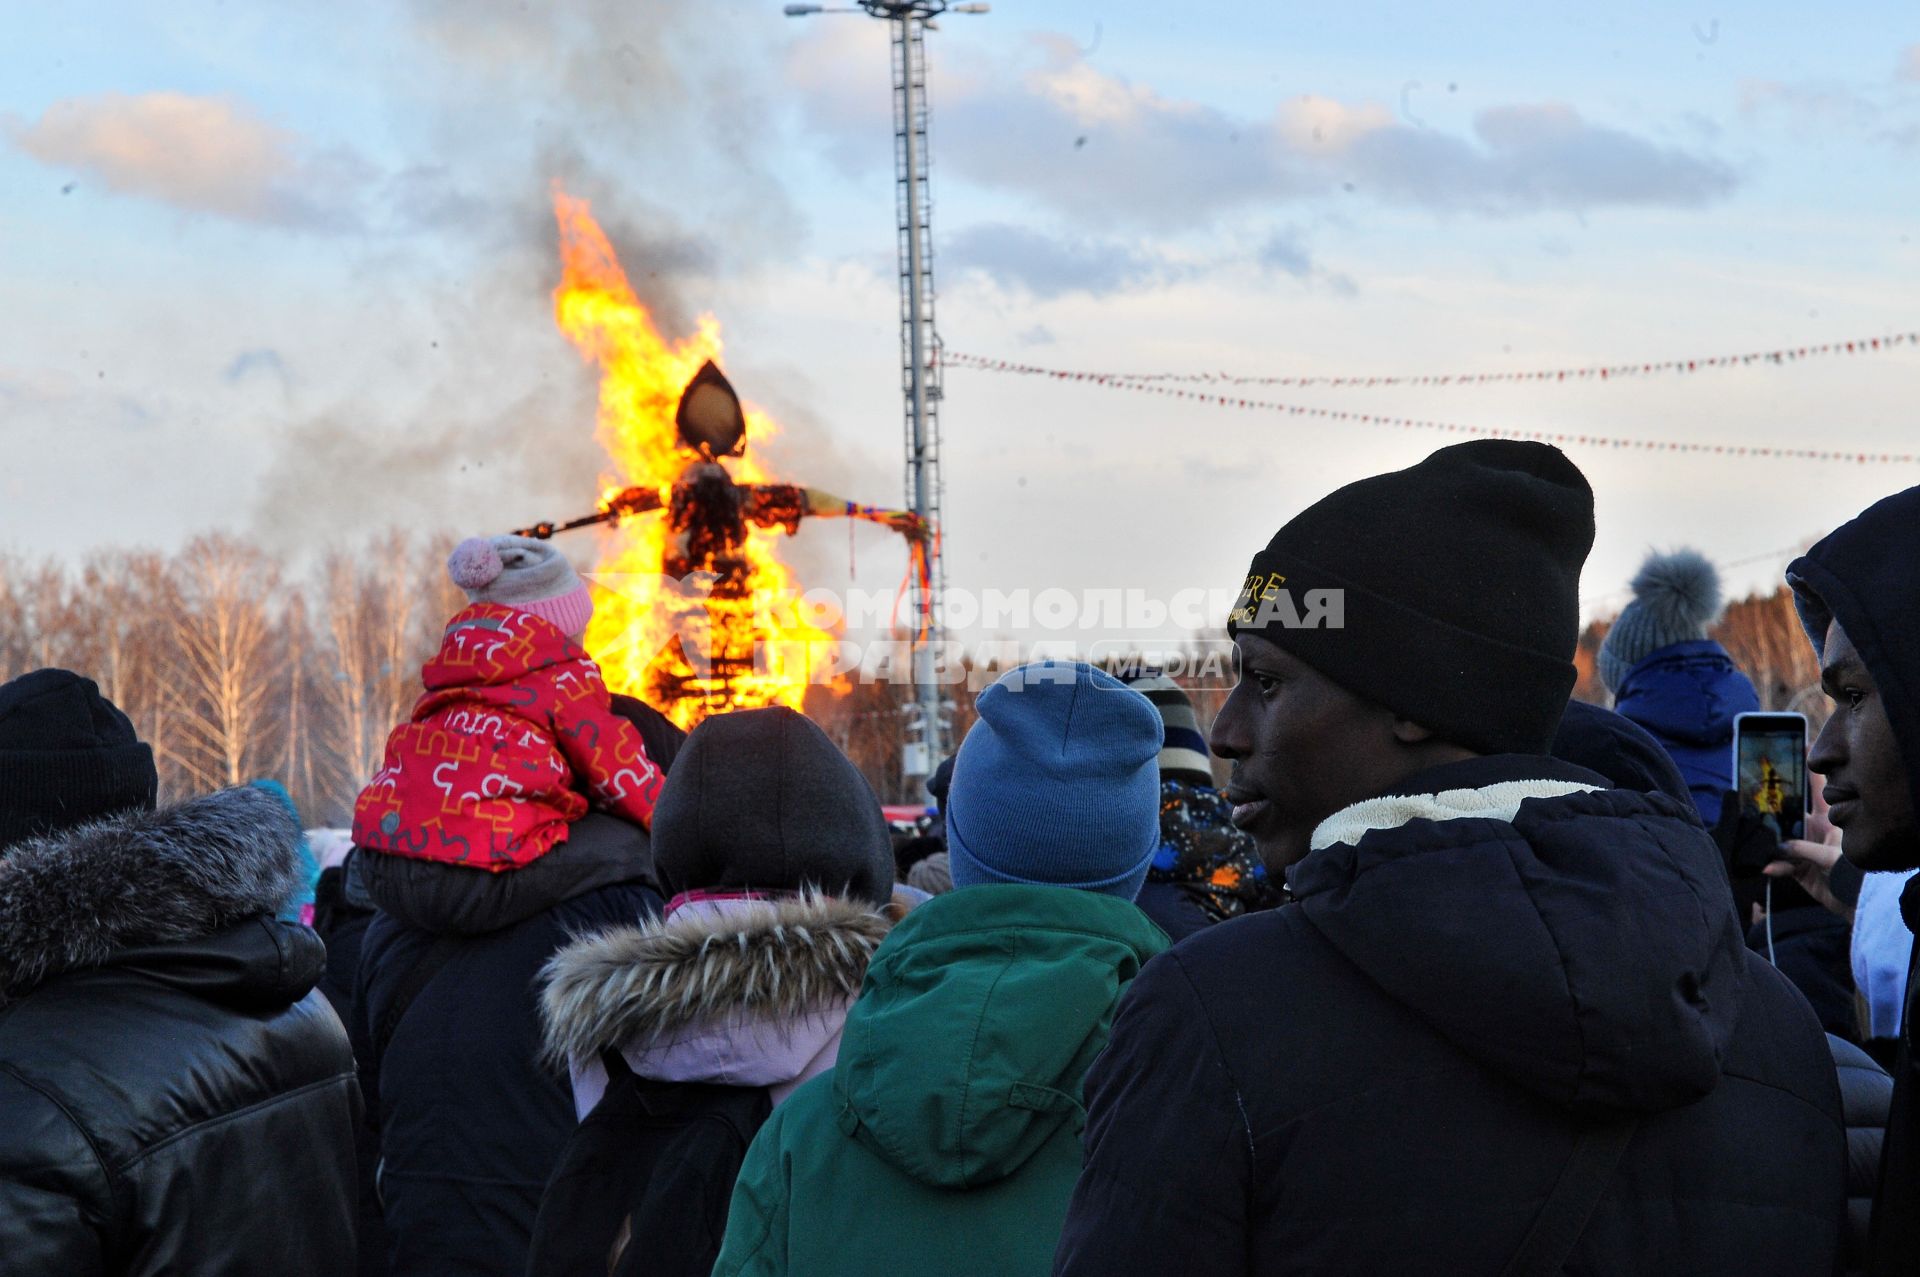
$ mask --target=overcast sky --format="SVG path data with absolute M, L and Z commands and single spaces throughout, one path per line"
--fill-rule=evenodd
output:
M 228 526 L 293 550 L 350 541 L 387 524 L 481 533 L 585 509 L 604 463 L 592 439 L 594 376 L 552 326 L 552 180 L 592 199 L 638 287 L 678 332 L 711 311 L 739 389 L 788 424 L 775 460 L 788 477 L 876 503 L 899 497 L 901 446 L 887 54 L 883 24 L 855 16 L 785 20 L 776 0 L 137 5 L 73 2 L 14 9 L 0 56 L 0 551 L 76 556 L 97 545 L 176 545 L 201 528 Z M 1066 368 L 1304 374 L 1483 371 L 1715 354 L 1920 328 L 1920 13 L 1903 0 L 1848 6 L 1844 19 L 1786 2 L 1689 17 L 1669 4 L 1272 5 L 999 2 L 988 17 L 951 16 L 931 38 L 940 330 L 952 349 Z M 945 406 L 950 581 L 961 588 L 1228 587 L 1280 522 L 1337 483 L 1416 461 L 1446 436 L 1185 406 L 1160 398 L 954 369 Z M 1617 384 L 1266 392 L 1264 397 L 1489 426 L 1755 444 L 1920 449 L 1914 352 Z M 1771 587 L 1788 552 L 1883 494 L 1920 482 L 1920 469 L 1570 450 L 1598 491 L 1600 530 L 1582 593 L 1604 613 L 1647 548 L 1691 544 L 1727 564 L 1734 590 Z M 849 537 L 815 527 L 795 541 L 811 580 L 847 579 Z M 865 528 L 852 546 L 861 584 L 888 587 L 902 570 L 898 546 Z

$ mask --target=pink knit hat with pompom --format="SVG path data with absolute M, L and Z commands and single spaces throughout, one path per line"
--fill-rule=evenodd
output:
M 507 606 L 543 617 L 571 637 L 583 634 L 594 610 L 590 593 L 567 559 L 547 541 L 508 535 L 485 538 L 467 538 L 454 549 L 447 563 L 450 578 L 473 603 L 488 602 Z

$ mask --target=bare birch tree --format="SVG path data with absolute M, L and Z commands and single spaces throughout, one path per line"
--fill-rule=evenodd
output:
M 268 734 L 276 692 L 285 668 L 284 653 L 276 647 L 271 607 L 279 588 L 280 570 L 258 549 L 222 533 L 195 538 L 176 559 L 175 574 L 181 604 L 165 634 L 173 667 L 164 684 L 163 700 L 170 732 L 157 742 L 195 788 L 238 785 L 268 768 L 276 760 Z
M 1748 597 L 1731 605 L 1712 633 L 1755 684 L 1763 709 L 1807 713 L 1817 731 L 1829 709 L 1819 693 L 1819 664 L 1797 616 L 1791 589 L 1783 584 L 1770 595 Z

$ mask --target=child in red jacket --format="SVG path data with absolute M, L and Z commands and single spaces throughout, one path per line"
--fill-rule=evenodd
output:
M 441 649 L 421 670 L 427 693 L 387 740 L 384 765 L 358 797 L 353 824 L 354 845 L 389 855 L 500 872 L 522 869 L 567 839 L 569 827 L 593 806 L 647 828 L 663 778 L 632 723 L 614 713 L 598 667 L 579 644 L 593 609 L 589 591 L 564 557 L 547 542 L 510 536 L 462 541 L 448 561 L 449 574 L 473 604 L 450 620 Z

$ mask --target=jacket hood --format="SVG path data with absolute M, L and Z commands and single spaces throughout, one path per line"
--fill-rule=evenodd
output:
M 1616 712 L 1578 700 L 1569 702 L 1549 752 L 1555 759 L 1599 773 L 1612 787 L 1666 795 L 1691 808 L 1693 799 L 1686 779 L 1670 754 L 1645 728 Z
M 1105 894 L 1048 886 L 990 884 L 956 889 L 913 910 L 880 948 L 848 1020 L 832 1080 L 841 1128 L 901 1172 L 929 1186 L 964 1188 L 996 1181 L 1020 1169 L 1062 1126 L 1083 1126 L 1082 1085 L 1086 1070 L 1106 1042 L 1115 1003 L 1144 963 L 1167 946 L 1166 937 L 1131 902 Z
M 1920 646 L 1910 638 L 1920 627 L 1920 589 L 1916 589 L 1912 566 L 1920 560 L 1920 485 L 1882 499 L 1819 542 L 1788 566 L 1786 576 L 1801 620 L 1816 652 L 1823 654 L 1829 624 L 1837 618 L 1874 679 L 1909 774 L 1916 810 L 1920 810 Z
M 155 961 L 149 950 L 195 945 L 247 921 L 279 913 L 299 885 L 299 826 L 284 804 L 263 790 L 245 787 L 224 790 L 151 812 L 131 811 L 14 845 L 0 855 L 0 1001 L 17 996 L 50 977 L 72 970 L 100 966 L 122 954 L 129 963 Z M 216 965 L 233 963 L 232 955 L 212 958 Z
M 1659 1112 L 1695 1101 L 1715 1087 L 1745 989 L 1744 951 L 1716 847 L 1685 806 L 1663 795 L 1597 787 L 1600 777 L 1553 759 L 1506 756 L 1443 766 L 1410 779 L 1402 792 L 1351 806 L 1324 821 L 1291 878 L 1305 917 L 1381 989 L 1479 1063 L 1555 1104 L 1580 1113 Z
M 1692 745 L 1730 744 L 1735 716 L 1760 708 L 1753 684 L 1717 642 L 1703 639 L 1676 643 L 1657 650 L 1632 667 L 1619 687 L 1614 710 L 1662 737 Z
M 814 893 L 782 901 L 742 900 L 694 902 L 662 920 L 614 929 L 574 942 L 548 960 L 542 1003 L 546 1048 L 554 1059 L 581 1062 L 608 1048 L 621 1050 L 640 1077 L 762 1087 L 784 1084 L 800 1076 L 838 1040 L 843 1017 L 891 923 L 885 915 L 864 905 Z
M 492 686 L 517 682 L 532 672 L 549 666 L 590 659 L 585 651 L 550 621 L 528 611 L 495 603 L 476 603 L 457 613 L 447 624 L 440 649 L 422 668 L 422 681 L 429 694 L 457 687 Z

